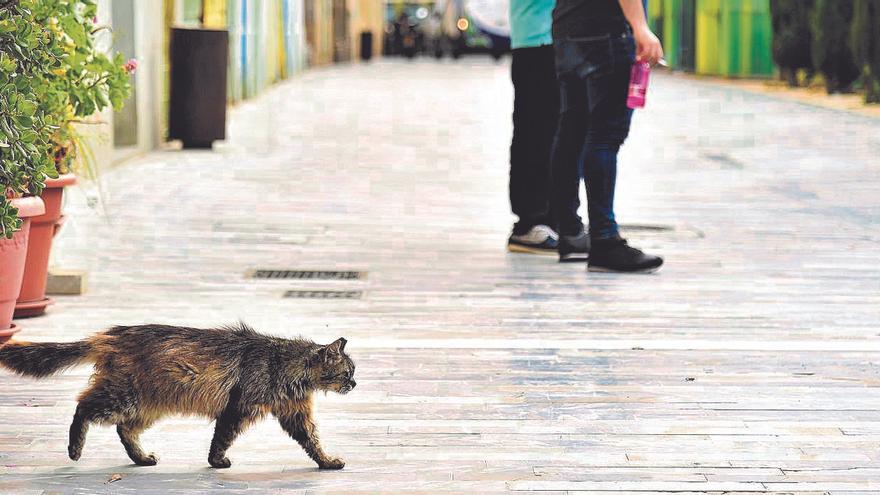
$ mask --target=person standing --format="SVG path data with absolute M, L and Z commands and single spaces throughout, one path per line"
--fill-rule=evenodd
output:
M 662 46 L 647 24 L 642 0 L 558 0 L 553 13 L 553 34 L 557 75 L 561 98 L 558 127 L 553 150 L 551 208 L 560 235 L 559 248 L 560 260 L 579 255 L 588 260 L 589 271 L 648 272 L 658 270 L 664 260 L 629 246 L 619 233 L 613 207 L 616 180 L 618 151 L 629 133 L 632 111 L 626 106 L 631 67 L 635 59 L 655 63 L 663 57 Z M 579 183 L 578 160 L 583 159 L 583 172 L 587 195 L 589 224 L 589 245 L 571 243 L 567 240 L 582 240 L 587 237 L 581 218 L 577 215 Z
M 558 116 L 559 97 L 554 60 L 553 42 L 551 32 L 554 0 L 510 0 L 510 15 L 512 56 L 511 75 L 514 88 L 513 134 L 510 150 L 510 172 L 509 193 L 512 212 L 519 217 L 508 240 L 508 251 L 553 255 L 557 251 L 558 235 L 551 226 L 549 206 L 551 162 L 551 152 Z

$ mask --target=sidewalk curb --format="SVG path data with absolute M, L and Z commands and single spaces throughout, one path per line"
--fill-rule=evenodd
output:
M 668 76 L 688 79 L 746 92 L 765 96 L 779 100 L 799 103 L 816 108 L 838 111 L 875 119 L 880 119 L 880 105 L 869 105 L 864 103 L 862 94 L 842 94 L 828 95 L 824 91 L 813 88 L 791 88 L 785 85 L 777 85 L 769 84 L 775 80 L 769 79 L 748 79 L 726 78 L 717 76 L 701 75 L 676 71 L 664 71 Z

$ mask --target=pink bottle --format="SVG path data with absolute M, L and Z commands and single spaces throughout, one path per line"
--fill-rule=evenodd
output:
M 645 61 L 641 62 L 637 61 L 632 65 L 631 74 L 631 78 L 628 93 L 627 104 L 629 108 L 633 109 L 644 108 L 646 101 L 646 94 L 649 82 L 650 68 L 650 63 Z

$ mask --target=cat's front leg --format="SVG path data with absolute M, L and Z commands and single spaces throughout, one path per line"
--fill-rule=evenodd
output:
M 239 405 L 237 400 L 230 402 L 221 415 L 217 417 L 214 436 L 212 440 L 209 452 L 209 464 L 213 467 L 219 469 L 227 468 L 231 467 L 231 462 L 226 455 L 227 450 L 238 436 L 253 422 L 257 415 L 254 411 L 246 409 L 242 409 Z
M 320 469 L 342 469 L 345 465 L 344 460 L 327 455 L 322 448 L 317 434 L 316 427 L 309 414 L 301 411 L 291 412 L 277 416 L 282 427 L 293 439 L 297 441 L 309 456 L 313 460 L 317 463 Z

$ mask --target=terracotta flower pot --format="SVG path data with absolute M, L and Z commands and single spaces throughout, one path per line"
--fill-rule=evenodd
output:
M 22 328 L 14 324 L 11 324 L 11 327 L 5 330 L 0 330 L 0 346 L 11 338 L 14 334 L 18 333 Z
M 42 315 L 52 300 L 45 295 L 49 259 L 53 238 L 56 233 L 62 216 L 61 211 L 64 187 L 76 183 L 76 176 L 72 174 L 65 174 L 56 179 L 47 179 L 41 197 L 45 203 L 45 213 L 32 219 L 31 222 L 24 275 L 19 296 L 15 308 L 14 318 L 24 318 Z
M 34 216 L 42 215 L 45 211 L 44 203 L 39 197 L 13 198 L 12 203 L 19 211 L 19 216 L 23 221 L 21 229 L 15 233 L 11 239 L 0 239 L 0 330 L 10 329 L 16 300 L 19 294 L 24 271 L 31 220 Z

